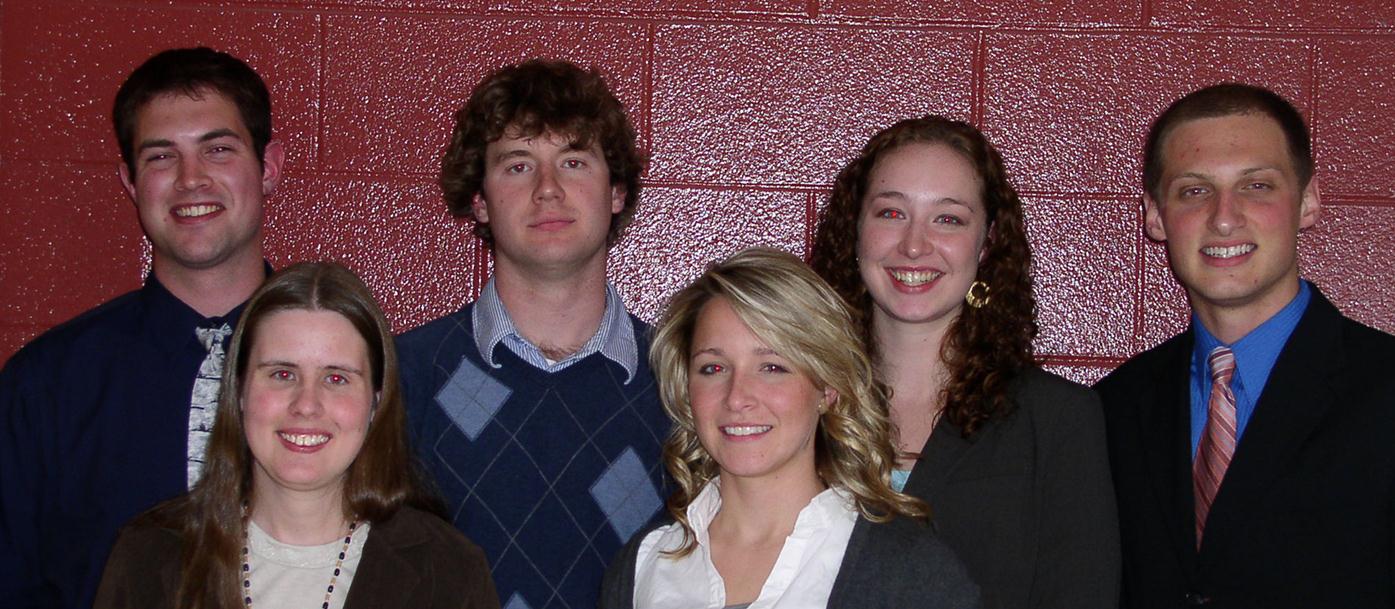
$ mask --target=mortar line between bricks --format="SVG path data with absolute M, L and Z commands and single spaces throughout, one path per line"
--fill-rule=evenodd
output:
M 1135 208 L 1134 213 L 1136 222 L 1133 240 L 1133 255 L 1135 270 L 1135 277 L 1133 283 L 1133 331 L 1129 343 L 1131 353 L 1142 352 L 1144 344 L 1145 322 L 1144 317 L 1147 308 L 1144 302 L 1145 297 L 1147 264 L 1146 258 L 1146 245 L 1144 241 L 1147 237 L 1144 229 L 1145 217 L 1144 210 Z
M 653 123 L 655 88 L 654 77 L 655 73 L 657 26 L 652 22 L 646 24 L 646 39 L 642 70 L 642 127 L 644 140 L 648 147 L 647 156 L 651 157 L 655 146 Z M 650 164 L 646 162 L 643 177 L 647 176 Z
M 985 116 L 987 47 L 985 31 L 977 31 L 974 40 L 974 47 L 972 57 L 971 92 L 970 104 L 971 102 L 970 119 L 972 124 L 977 125 L 980 129 L 984 128 L 983 121 Z
M 317 45 L 316 85 L 317 95 L 314 166 L 318 169 L 325 166 L 325 150 L 327 143 L 327 134 L 325 112 L 328 105 L 326 97 L 326 62 L 327 19 L 323 15 L 315 14 Z
M 1309 44 L 1306 69 L 1307 69 L 1307 81 L 1309 86 L 1306 95 L 1306 104 L 1309 110 L 1308 118 L 1310 142 L 1314 144 L 1321 142 L 1321 131 L 1323 130 L 1322 117 L 1319 112 L 1320 86 L 1318 75 L 1318 48 L 1321 41 L 1309 39 Z M 1315 147 L 1312 152 L 1315 158 L 1322 150 Z M 1314 158 L 1315 162 L 1320 159 Z

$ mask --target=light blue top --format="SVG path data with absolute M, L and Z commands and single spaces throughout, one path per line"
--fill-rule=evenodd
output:
M 1311 300 L 1311 289 L 1307 281 L 1300 281 L 1299 291 L 1292 301 L 1269 319 L 1230 346 L 1234 354 L 1236 368 L 1232 381 L 1232 390 L 1236 400 L 1237 446 L 1244 432 L 1276 361 Z M 1191 419 L 1190 424 L 1191 451 L 1194 459 L 1207 419 L 1208 407 L 1212 384 L 1208 360 L 1211 350 L 1223 344 L 1201 322 L 1194 313 L 1191 319 L 1195 337 L 1190 370 Z
M 898 492 L 903 491 L 911 473 L 911 470 L 893 469 L 891 473 L 891 485 L 893 489 Z
M 499 296 L 492 276 L 480 293 L 472 312 L 472 323 L 477 349 L 486 363 L 496 369 L 501 365 L 494 360 L 494 349 L 501 341 L 514 353 L 532 366 L 550 373 L 560 371 L 596 352 L 622 366 L 627 373 L 626 384 L 633 380 L 637 368 L 638 352 L 633 328 L 617 291 L 607 282 L 605 308 L 598 331 L 579 350 L 562 360 L 550 364 L 540 349 L 519 334 Z

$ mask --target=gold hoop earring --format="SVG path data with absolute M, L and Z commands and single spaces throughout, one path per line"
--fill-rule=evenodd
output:
M 976 280 L 971 285 L 965 297 L 966 303 L 971 307 L 976 309 L 980 308 L 989 303 L 991 299 L 990 290 L 990 286 L 985 282 Z

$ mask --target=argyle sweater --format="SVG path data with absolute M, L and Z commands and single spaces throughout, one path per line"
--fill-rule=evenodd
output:
M 503 609 L 588 609 L 596 606 L 600 583 L 608 563 L 629 538 L 661 514 L 663 491 L 661 446 L 669 428 L 647 360 L 649 327 L 630 315 L 640 357 L 634 378 L 627 384 L 625 369 L 598 352 L 552 374 L 528 364 L 500 342 L 494 350 L 495 368 L 484 362 L 474 341 L 470 306 L 398 337 L 402 378 L 415 453 L 444 500 L 452 523 L 486 551 Z

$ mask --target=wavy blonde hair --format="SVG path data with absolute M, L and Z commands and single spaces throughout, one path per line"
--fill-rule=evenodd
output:
M 663 460 L 677 488 L 667 501 L 668 512 L 684 528 L 685 543 L 672 554 L 681 557 L 693 551 L 697 541 L 685 510 L 720 469 L 698 440 L 688 390 L 692 341 L 701 309 L 715 298 L 724 298 L 758 339 L 782 355 L 819 389 L 833 388 L 838 396 L 819 419 L 815 442 L 816 471 L 826 484 L 846 490 L 853 496 L 861 514 L 873 522 L 884 522 L 895 516 L 927 518 L 930 510 L 924 502 L 891 489 L 889 476 L 895 462 L 895 429 L 888 415 L 887 389 L 877 380 L 859 332 L 843 300 L 803 262 L 792 254 L 768 248 L 749 248 L 711 266 L 699 278 L 673 296 L 655 333 L 650 352 L 651 365 L 658 378 L 661 399 L 673 426 L 664 446 Z

